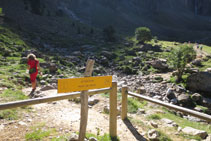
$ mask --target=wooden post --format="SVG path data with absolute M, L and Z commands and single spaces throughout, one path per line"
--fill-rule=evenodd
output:
M 121 115 L 122 120 L 125 120 L 123 119 L 127 118 L 127 103 L 128 99 L 127 101 L 127 95 L 128 87 L 122 87 L 122 102 Z
M 112 88 L 110 94 L 110 112 L 109 127 L 109 133 L 111 137 L 116 137 L 117 135 L 117 82 L 112 82 Z
M 81 95 L 80 93 L 81 107 L 81 115 L 80 126 L 79 137 L 79 141 L 84 141 L 85 136 L 86 132 L 87 123 L 88 117 L 88 91 L 82 91 Z M 86 77 L 87 77 L 91 76 L 93 69 L 94 64 L 94 60 L 88 60 L 86 65 L 86 69 L 84 75 Z

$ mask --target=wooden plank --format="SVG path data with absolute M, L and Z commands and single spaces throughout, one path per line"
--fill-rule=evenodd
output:
M 123 119 L 127 118 L 127 101 L 128 103 L 127 97 L 127 93 L 128 87 L 123 87 L 122 90 L 122 102 L 121 115 L 122 120 L 125 120 Z
M 58 79 L 58 93 L 63 93 L 70 92 L 81 91 L 93 89 L 106 88 L 111 87 L 112 83 L 112 76 L 99 76 L 95 77 L 86 77 L 78 78 L 62 79 Z
M 81 92 L 73 92 L 75 93 L 62 94 L 53 96 L 38 98 L 25 100 L 9 102 L 7 103 L 0 104 L 0 110 L 4 110 L 14 108 L 25 106 L 39 104 L 49 102 L 62 100 L 67 99 L 72 99 L 80 96 Z M 90 90 L 88 93 L 88 95 L 92 95 L 106 93 L 111 91 L 111 88 L 104 88 L 102 89 L 94 90 Z
M 79 141 L 84 141 L 85 137 L 87 124 L 88 116 L 88 91 L 82 91 L 81 95 L 80 93 L 81 105 L 81 117 L 80 124 L 79 137 Z M 88 60 L 86 65 L 86 69 L 84 75 L 86 77 L 87 77 L 91 76 L 93 69 L 94 64 L 94 60 Z
M 110 94 L 109 101 L 110 99 L 110 113 L 109 117 L 110 115 L 109 122 L 109 133 L 111 137 L 117 137 L 117 82 L 113 82 L 112 84 L 112 88 Z
M 197 117 L 201 119 L 203 119 L 209 122 L 211 122 L 211 116 L 206 114 L 195 111 L 182 107 L 168 103 L 163 102 L 159 100 L 153 99 L 149 97 L 138 94 L 132 92 L 128 92 L 129 95 L 134 96 L 147 101 L 160 105 L 166 107 L 170 109 L 174 109 L 174 110 L 182 112 L 186 114 L 187 114 Z

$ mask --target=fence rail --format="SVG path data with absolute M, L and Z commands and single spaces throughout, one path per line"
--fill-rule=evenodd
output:
M 81 92 L 75 92 L 71 93 L 65 94 L 60 94 L 53 96 L 38 98 L 25 100 L 17 101 L 6 103 L 0 104 L 0 110 L 10 109 L 13 108 L 25 106 L 30 105 L 40 104 L 43 103 L 55 101 L 67 99 L 74 99 L 72 98 L 80 97 Z M 94 90 L 89 90 L 88 93 L 88 95 L 93 95 L 103 93 L 110 92 L 111 90 L 111 88 L 104 88 L 100 89 Z
M 127 92 L 128 88 L 127 87 L 123 87 L 122 90 L 122 119 L 125 119 L 127 116 L 127 95 L 130 95 L 147 101 L 163 106 L 168 108 L 171 109 L 182 112 L 186 114 L 188 114 L 199 118 L 205 120 L 209 122 L 211 122 L 211 116 L 200 112 L 195 111 L 182 107 L 168 103 L 163 102 L 159 100 L 153 99 L 149 97 L 145 96 L 135 93 L 128 91 Z

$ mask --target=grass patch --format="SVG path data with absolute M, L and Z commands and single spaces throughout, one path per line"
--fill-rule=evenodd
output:
M 54 129 L 45 129 L 44 126 L 46 124 L 42 123 L 40 124 L 31 128 L 34 130 L 30 133 L 28 133 L 25 135 L 25 139 L 28 141 L 32 141 L 41 140 L 47 137 L 56 132 L 56 130 Z
M 158 115 L 162 118 L 166 118 L 174 121 L 181 127 L 183 128 L 188 126 L 196 129 L 203 130 L 207 132 L 209 135 L 211 132 L 211 125 L 209 124 L 197 122 L 190 121 L 186 119 L 180 117 L 170 112 L 165 109 L 166 112 L 163 114 L 159 113 Z
M 2 99 L 3 97 L 5 102 L 8 101 L 12 101 L 21 100 L 28 99 L 28 97 L 24 95 L 24 93 L 22 91 L 18 90 L 7 89 L 3 91 L 3 92 L 0 96 Z
M 7 110 L 1 110 L 0 113 L 0 119 L 14 120 L 17 120 L 18 118 L 18 113 L 16 109 L 9 109 Z
M 128 98 L 128 112 L 132 113 L 136 113 L 138 109 L 138 108 L 142 108 L 143 109 L 147 104 L 147 102 L 145 101 L 140 101 L 136 98 Z
M 172 139 L 167 135 L 161 131 L 158 131 L 159 135 L 159 138 L 157 138 L 161 141 L 172 141 Z
M 160 120 L 161 118 L 161 116 L 157 114 L 154 114 L 147 116 L 147 119 L 150 120 Z
M 193 140 L 201 141 L 201 137 L 199 136 L 188 135 L 183 133 L 180 133 L 179 135 L 186 139 Z

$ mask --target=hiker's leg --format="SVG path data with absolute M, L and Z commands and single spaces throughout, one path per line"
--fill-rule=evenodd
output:
M 32 89 L 34 89 L 35 91 L 36 87 L 36 78 L 32 83 Z

